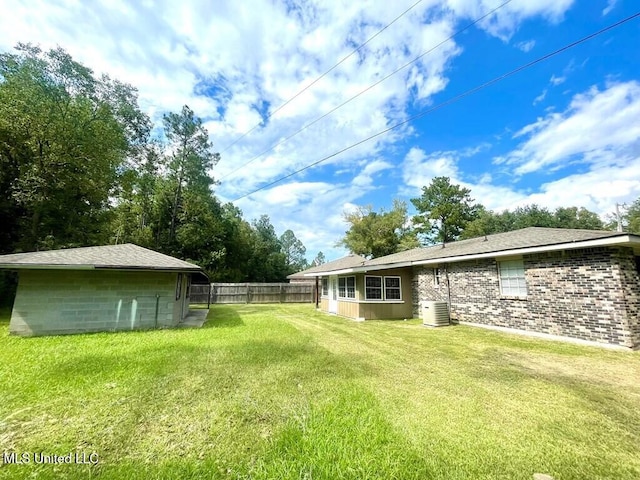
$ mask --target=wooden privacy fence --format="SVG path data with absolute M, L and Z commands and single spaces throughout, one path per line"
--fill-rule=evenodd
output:
M 211 303 L 294 303 L 311 303 L 315 301 L 314 293 L 315 283 L 211 283 Z M 208 285 L 191 285 L 190 303 L 207 303 Z

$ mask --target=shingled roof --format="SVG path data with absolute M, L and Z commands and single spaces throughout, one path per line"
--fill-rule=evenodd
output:
M 629 245 L 640 249 L 640 237 L 626 233 L 608 231 L 533 227 L 460 241 L 450 243 L 418 248 L 366 261 L 360 265 L 355 265 L 336 270 L 363 271 L 418 264 L 458 261 L 481 256 L 506 256 L 510 254 L 518 254 L 527 249 L 546 250 L 577 248 L 592 246 L 596 243 L 603 245 Z M 326 265 L 322 265 L 301 273 L 311 276 L 322 274 L 330 274 L 331 270 L 323 269 Z
M 129 270 L 151 270 L 189 272 L 202 272 L 201 268 L 197 265 L 132 244 L 112 245 L 64 249 L 36 252 L 10 254 L 0 256 L 0 268 L 9 269 L 118 269 Z
M 550 246 L 620 236 L 620 232 L 594 230 L 529 227 L 523 229 L 464 240 L 449 243 L 414 249 L 370 260 L 366 265 L 375 265 L 400 262 L 436 259 L 444 259 L 451 257 L 497 252 L 503 253 L 510 250 L 525 248 Z
M 366 258 L 355 254 L 351 254 L 349 255 L 299 272 L 298 272 L 288 276 L 287 278 L 295 277 L 312 276 L 312 274 L 320 272 L 322 273 L 339 271 L 361 266 L 366 262 Z

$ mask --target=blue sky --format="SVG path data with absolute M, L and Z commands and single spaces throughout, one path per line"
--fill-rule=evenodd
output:
M 189 105 L 203 120 L 222 159 L 211 174 L 222 181 L 215 191 L 223 201 L 233 201 L 292 172 L 636 12 L 639 4 L 630 0 L 512 0 L 496 12 L 287 141 L 282 140 L 505 2 L 501 0 L 412 0 L 405 1 L 255 0 L 100 2 L 9 0 L 0 19 L 0 47 L 6 51 L 19 42 L 32 42 L 47 48 L 59 45 L 97 73 L 105 73 L 138 87 L 141 106 L 159 126 L 162 114 Z M 291 228 L 307 247 L 309 260 L 321 249 L 330 260 L 346 253 L 334 245 L 347 229 L 342 213 L 361 205 L 389 209 L 395 197 L 408 202 L 438 174 L 470 188 L 476 201 L 495 211 L 533 202 L 546 207 L 583 206 L 604 215 L 613 211 L 616 203 L 630 203 L 640 196 L 640 19 L 636 19 L 494 85 L 374 139 L 277 184 L 236 201 L 248 220 L 267 213 L 279 233 Z M 415 3 L 414 7 L 364 47 L 283 108 L 277 108 Z M 266 154 L 253 158 L 280 143 Z

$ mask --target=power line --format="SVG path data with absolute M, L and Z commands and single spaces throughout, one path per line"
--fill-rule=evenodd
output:
M 250 164 L 267 153 L 289 140 L 316 123 L 330 115 L 352 101 L 370 90 L 407 67 L 411 65 L 462 33 L 491 15 L 512 1 L 508 0 L 497 7 L 467 25 L 433 47 L 411 60 L 376 82 L 340 104 L 314 120 L 306 124 L 295 132 L 281 140 L 277 143 L 251 158 L 251 159 L 220 178 L 221 180 L 229 176 Z
M 266 119 L 270 118 L 287 105 L 327 75 L 364 47 L 398 20 L 424 0 L 418 0 L 412 5 L 364 42 L 334 65 L 286 101 L 272 112 L 267 115 Z M 261 125 L 263 123 L 260 122 L 234 140 L 231 144 L 227 145 L 220 153 L 224 153 L 226 151 Z
M 640 16 L 640 11 L 634 14 L 582 38 L 534 60 L 462 93 L 429 109 L 423 111 L 409 118 L 333 153 L 318 160 L 296 171 L 275 180 L 233 200 L 232 202 L 238 201 L 315 166 L 358 146 L 410 122 L 423 117 L 440 109 L 456 102 L 479 91 L 548 59 L 600 35 Z

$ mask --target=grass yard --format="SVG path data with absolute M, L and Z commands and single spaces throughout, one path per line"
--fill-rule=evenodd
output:
M 8 337 L 8 311 L 0 312 L 0 452 L 29 453 L 31 463 L 0 465 L 0 478 L 66 478 L 401 479 L 532 479 L 534 473 L 547 473 L 558 479 L 640 479 L 640 352 L 625 352 L 545 341 L 462 326 L 427 330 L 416 320 L 355 322 L 318 313 L 309 305 L 213 306 L 206 326 L 197 330 L 173 330 L 31 338 Z M 61 455 L 76 453 L 88 464 L 37 464 L 34 452 Z

